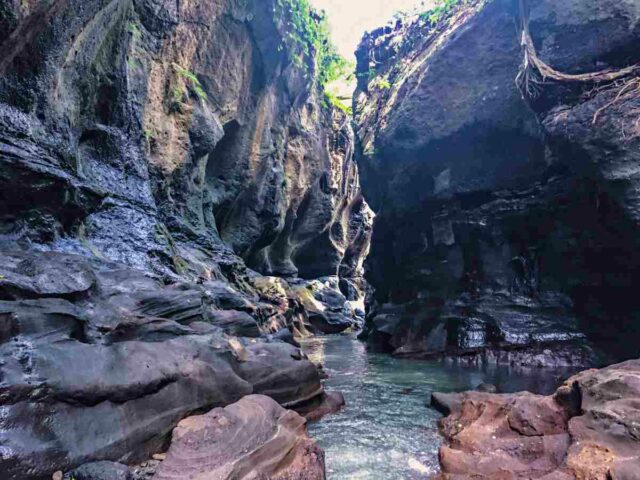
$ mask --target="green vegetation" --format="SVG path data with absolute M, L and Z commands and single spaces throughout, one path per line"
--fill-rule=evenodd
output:
M 353 111 L 352 107 L 345 104 L 342 99 L 335 94 L 329 91 L 324 91 L 325 99 L 325 106 L 332 106 L 342 111 L 346 114 L 351 116 L 353 115 Z
M 181 256 L 173 238 L 170 232 L 164 223 L 158 223 L 155 226 L 154 238 L 160 243 L 164 243 L 169 248 L 172 262 L 173 263 L 175 272 L 182 275 L 188 271 L 189 265 L 187 261 Z
M 388 90 L 391 88 L 391 84 L 388 80 L 387 78 L 379 78 L 374 80 L 372 87 L 374 88 L 378 88 L 384 90 Z
M 141 38 L 142 36 L 142 32 L 139 27 L 136 23 L 130 22 L 128 25 L 128 29 L 129 33 L 133 36 L 133 38 L 137 40 Z
M 352 81 L 355 68 L 354 63 L 347 60 L 339 54 L 335 46 L 331 41 L 329 27 L 325 13 L 316 11 L 310 4 L 308 0 L 277 0 L 274 10 L 274 18 L 277 24 L 285 19 L 288 35 L 285 42 L 297 65 L 301 67 L 308 66 L 311 61 L 315 62 L 316 80 L 320 88 L 325 89 L 329 83 L 340 81 Z M 336 95 L 329 93 L 326 95 L 328 102 L 344 111 L 349 109 Z M 281 45 L 279 51 L 283 50 Z
M 208 99 L 207 95 L 195 73 L 192 72 L 184 68 L 177 64 L 172 64 L 177 73 L 184 78 L 189 82 L 193 90 L 200 99 L 204 101 Z M 172 91 L 174 100 L 180 100 L 184 93 L 180 88 L 176 88 Z
M 420 15 L 421 19 L 429 23 L 433 26 L 440 22 L 444 18 L 448 15 L 458 6 L 463 4 L 467 4 L 469 0 L 436 0 L 436 6 Z

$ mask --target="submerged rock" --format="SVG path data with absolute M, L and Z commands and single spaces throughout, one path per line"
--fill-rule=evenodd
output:
M 153 480 L 179 480 L 206 478 L 221 480 L 265 478 L 272 480 L 289 480 L 294 479 L 325 480 L 324 452 L 307 434 L 304 418 L 290 410 L 285 410 L 267 396 L 251 395 L 227 407 L 215 409 L 204 415 L 190 417 L 180 422 L 173 432 L 171 445 L 164 460 L 154 476 Z
M 471 1 L 454 5 L 435 24 L 423 17 L 367 34 L 357 52 L 359 87 L 355 97 L 357 132 L 361 145 L 360 164 L 364 191 L 377 215 L 366 274 L 376 293 L 371 298 L 365 332 L 370 341 L 400 356 L 469 356 L 479 362 L 590 366 L 603 362 L 591 342 L 617 339 L 621 334 L 637 334 L 638 296 L 631 293 L 640 285 L 640 231 L 636 171 L 638 145 L 636 76 L 610 86 L 579 82 L 532 82 L 537 98 L 524 97 L 515 81 L 523 65 L 522 26 L 525 19 L 541 59 L 564 73 L 575 74 L 637 65 L 640 16 L 634 2 L 607 0 Z M 615 343 L 615 354 L 627 358 L 636 353 Z M 596 113 L 615 99 L 627 81 L 627 89 L 617 101 Z
M 442 411 L 450 415 L 440 423 L 446 442 L 440 451 L 441 478 L 458 480 L 507 478 L 516 479 L 544 478 L 565 479 L 633 479 L 640 470 L 640 440 L 637 434 L 637 424 L 640 419 L 640 410 L 636 399 L 640 393 L 640 361 L 635 360 L 598 370 L 590 370 L 571 377 L 554 395 L 548 397 L 526 393 L 500 395 L 476 392 L 457 394 L 434 394 L 435 405 L 447 405 Z

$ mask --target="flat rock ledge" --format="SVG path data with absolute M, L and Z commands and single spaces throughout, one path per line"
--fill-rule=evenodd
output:
M 202 479 L 219 480 L 265 479 L 274 480 L 325 480 L 324 451 L 307 435 L 306 420 L 295 412 L 283 408 L 269 397 L 261 395 L 249 395 L 237 402 L 224 408 L 217 408 L 206 414 L 187 418 L 179 423 L 173 432 L 172 441 L 165 460 L 161 463 L 153 480 L 198 480 Z
M 441 430 L 446 440 L 439 453 L 441 468 L 440 480 L 494 479 L 507 480 L 532 479 L 557 480 L 640 480 L 640 364 L 640 360 L 633 360 L 599 370 L 589 370 L 573 376 L 550 397 L 527 393 L 501 394 L 470 392 L 455 394 L 434 394 L 432 404 L 449 416 L 441 421 Z

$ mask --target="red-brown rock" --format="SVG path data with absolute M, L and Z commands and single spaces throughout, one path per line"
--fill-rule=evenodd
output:
M 325 480 L 324 452 L 307 434 L 305 419 L 293 411 L 284 409 L 268 396 L 251 395 L 228 407 L 215 409 L 204 415 L 190 417 L 184 420 L 174 429 L 172 442 L 166 458 L 157 471 L 154 480 L 241 480 L 245 479 L 276 480 Z
M 505 480 L 535 479 L 556 480 L 634 480 L 640 478 L 640 361 L 636 360 L 598 370 L 590 370 L 572 377 L 552 396 L 548 397 L 524 393 L 501 395 L 473 392 L 460 393 L 455 400 L 448 402 L 452 413 L 440 422 L 446 441 L 440 451 L 441 479 L 452 480 L 478 479 Z

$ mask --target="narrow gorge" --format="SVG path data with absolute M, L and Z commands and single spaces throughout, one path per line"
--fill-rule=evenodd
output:
M 640 193 L 640 0 L 431 0 L 362 35 L 353 65 L 339 53 L 324 5 L 342 9 L 342 22 L 356 24 L 356 14 L 368 6 L 320 0 L 0 0 L 0 480 L 224 480 L 461 479 L 632 480 L 640 478 L 640 353 Z M 347 100 L 333 86 L 356 92 Z

